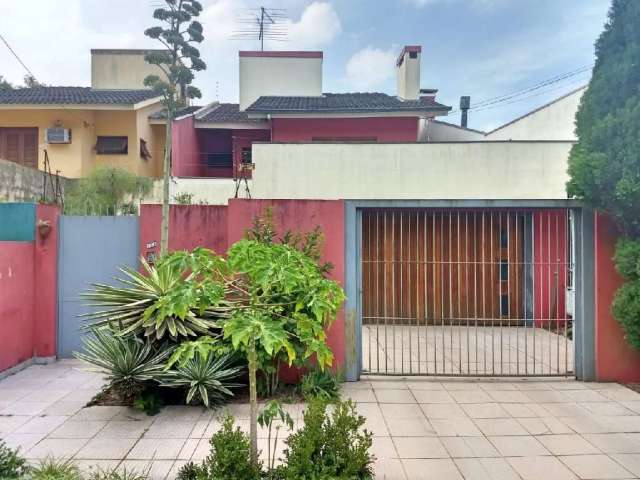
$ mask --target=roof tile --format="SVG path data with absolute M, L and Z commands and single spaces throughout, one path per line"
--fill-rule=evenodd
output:
M 88 87 L 54 87 L 19 88 L 8 90 L 0 90 L 0 104 L 61 105 L 68 104 L 105 105 L 131 105 L 159 96 L 150 89 L 95 89 Z
M 436 102 L 432 97 L 422 97 L 417 100 L 402 100 L 397 97 L 381 93 L 326 93 L 321 96 L 263 96 L 257 99 L 246 111 L 250 113 L 360 113 L 374 112 L 378 113 L 412 111 L 447 111 L 452 108 Z

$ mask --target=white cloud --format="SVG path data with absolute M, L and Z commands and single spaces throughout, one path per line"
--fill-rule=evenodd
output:
M 289 22 L 288 27 L 288 38 L 289 40 L 287 48 L 298 49 L 309 49 L 318 48 L 331 42 L 341 33 L 342 29 L 341 23 L 337 13 L 330 3 L 322 2 L 312 2 L 303 12 L 298 22 Z
M 395 62 L 396 56 L 393 49 L 388 50 L 384 50 L 368 46 L 354 54 L 348 61 L 346 65 L 346 81 L 351 89 L 369 91 L 382 85 L 395 75 Z

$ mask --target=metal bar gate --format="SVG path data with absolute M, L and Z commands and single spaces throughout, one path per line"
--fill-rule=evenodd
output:
M 521 210 L 507 209 L 387 209 L 363 210 L 361 239 L 362 343 L 362 366 L 365 373 L 389 375 L 504 376 L 571 376 L 574 369 L 573 338 L 573 271 L 570 212 L 566 208 Z

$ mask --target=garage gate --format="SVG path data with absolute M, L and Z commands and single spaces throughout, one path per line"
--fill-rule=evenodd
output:
M 573 312 L 573 258 L 571 214 L 567 209 L 392 209 L 363 209 L 361 220 L 360 268 L 361 282 L 361 366 L 364 373 L 391 375 L 505 376 L 572 376 L 574 371 Z

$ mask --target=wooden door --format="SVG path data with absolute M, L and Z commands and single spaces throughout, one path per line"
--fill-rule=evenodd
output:
M 19 164 L 23 166 L 38 169 L 38 128 L 0 128 L 0 159 L 8 160 Z

